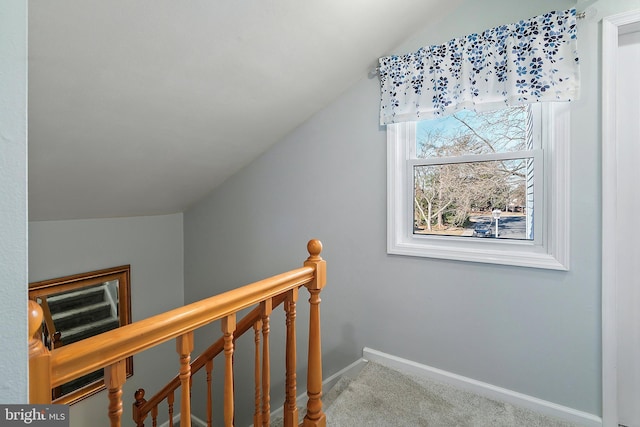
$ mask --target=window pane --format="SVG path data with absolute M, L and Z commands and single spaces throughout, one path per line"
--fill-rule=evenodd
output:
M 414 167 L 414 235 L 431 234 L 468 237 L 490 237 L 495 238 L 529 240 L 533 240 L 533 158 L 523 159 L 446 164 Z M 492 211 L 501 210 L 498 220 L 498 232 L 496 237 L 496 221 L 493 216 Z
M 505 109 L 479 113 L 468 110 L 463 110 L 447 117 L 417 122 L 416 135 L 416 157 L 421 158 L 457 156 L 467 154 L 482 154 L 517 151 L 532 149 L 531 110 L 529 106 L 503 108 Z

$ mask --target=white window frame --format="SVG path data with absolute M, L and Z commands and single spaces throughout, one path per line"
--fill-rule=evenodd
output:
M 534 185 L 535 213 L 535 236 L 534 241 L 502 239 L 474 239 L 466 237 L 431 235 L 417 235 L 413 233 L 413 167 L 416 163 L 415 156 L 415 123 L 408 122 L 387 125 L 387 253 L 392 254 L 548 269 L 569 270 L 569 174 L 570 112 L 569 102 L 558 103 L 543 103 L 538 106 L 541 125 L 541 138 L 542 152 L 535 150 L 522 157 L 534 157 L 536 172 L 544 170 L 543 174 L 537 173 Z M 441 164 L 443 159 L 438 159 L 435 163 Z M 418 164 L 426 163 L 421 159 Z M 474 156 L 475 162 L 480 158 Z

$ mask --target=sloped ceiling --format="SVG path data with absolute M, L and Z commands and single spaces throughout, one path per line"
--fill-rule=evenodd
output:
M 151 215 L 182 212 L 360 80 L 375 66 L 378 58 L 418 30 L 451 10 L 460 0 L 101 0 L 30 0 L 29 5 L 29 205 L 30 220 L 48 220 Z

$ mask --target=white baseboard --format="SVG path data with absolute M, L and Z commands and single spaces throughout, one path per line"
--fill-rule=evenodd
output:
M 192 424 L 192 426 L 199 427 L 207 427 L 207 423 L 192 414 L 191 418 Z M 174 425 L 180 421 L 180 414 L 176 414 L 173 418 Z M 160 427 L 168 427 L 169 425 L 169 421 L 167 421 L 160 425 Z
M 363 358 L 356 361 L 339 371 L 323 380 L 323 393 L 328 392 L 342 376 L 350 376 L 355 377 L 368 361 L 372 361 L 411 375 L 444 383 L 496 400 L 505 402 L 532 410 L 536 412 L 587 427 L 603 427 L 603 420 L 598 416 L 506 389 L 412 361 L 365 347 L 363 351 Z M 192 425 L 198 427 L 206 427 L 206 422 L 192 415 Z M 303 392 L 297 398 L 298 408 L 306 405 L 307 394 Z M 282 415 L 283 407 L 281 406 L 271 413 L 271 417 L 274 418 Z M 174 423 L 178 422 L 181 415 L 177 414 L 174 418 Z M 168 421 L 160 426 L 161 427 L 168 427 Z
M 345 376 L 353 378 L 363 369 L 366 364 L 366 360 L 362 358 L 355 361 L 346 367 L 342 369 L 334 374 L 323 380 L 323 394 L 326 394 L 338 381 L 341 377 Z M 304 393 L 297 398 L 306 398 L 306 393 Z
M 342 376 L 350 376 L 355 377 L 360 370 L 366 365 L 366 361 L 363 359 L 359 359 L 336 373 L 323 380 L 323 393 L 327 393 Z M 306 391 L 297 396 L 296 401 L 298 407 L 302 407 L 306 405 L 307 396 Z M 199 427 L 206 427 L 207 423 L 192 414 L 192 425 Z M 272 412 L 271 413 L 271 419 L 282 415 L 284 408 L 281 406 Z M 180 413 L 173 416 L 174 423 L 177 423 L 180 419 Z M 160 425 L 160 427 L 168 427 L 169 424 L 167 420 L 166 422 Z
M 197 417 L 193 415 L 192 416 L 192 425 L 194 425 L 200 427 L 207 427 L 207 422 L 202 420 Z
M 360 370 L 366 365 L 366 361 L 363 359 L 359 359 L 332 375 L 323 380 L 323 394 L 327 393 L 337 382 L 342 376 L 350 376 L 355 377 Z M 296 403 L 298 407 L 302 407 L 306 406 L 307 396 L 306 391 L 297 396 Z M 284 409 L 282 406 L 270 413 L 272 419 L 282 415 Z
M 486 397 L 529 409 L 539 413 L 581 425 L 585 427 L 602 427 L 603 423 L 601 418 L 595 415 L 580 411 L 510 390 L 499 387 L 425 365 L 365 347 L 363 351 L 363 358 L 414 376 L 433 380 L 448 384 Z

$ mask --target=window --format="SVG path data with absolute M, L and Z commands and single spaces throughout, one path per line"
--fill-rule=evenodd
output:
M 388 253 L 563 270 L 568 269 L 568 105 L 564 103 L 539 103 L 529 106 L 512 107 L 490 112 L 476 113 L 464 110 L 447 117 L 419 122 L 408 122 L 388 125 Z

